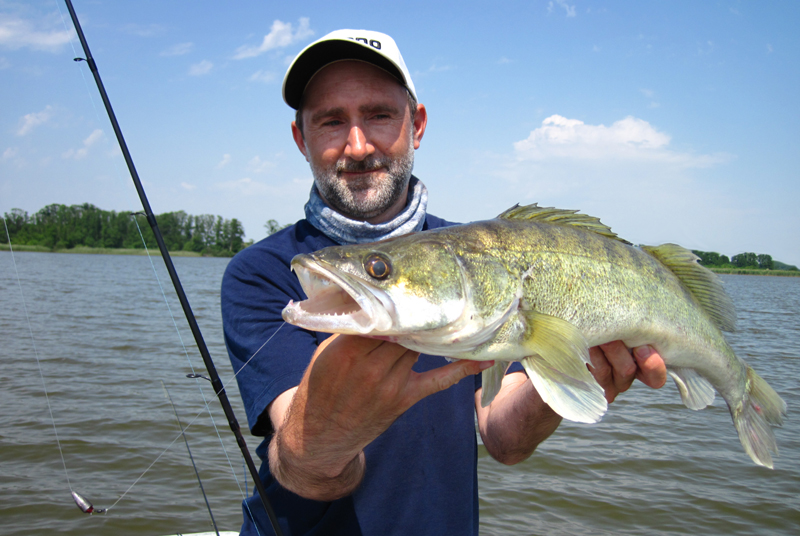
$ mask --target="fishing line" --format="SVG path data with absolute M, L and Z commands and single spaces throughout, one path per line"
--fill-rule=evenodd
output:
M 179 438 L 184 431 L 189 429 L 204 413 L 206 409 L 202 409 L 189 421 L 180 434 L 176 435 L 163 451 L 155 459 L 139 476 L 117 500 L 109 507 L 101 511 L 106 512 L 110 510 L 120 502 L 144 476 L 166 453 Z M 247 365 L 255 356 L 262 349 L 272 340 L 285 323 L 284 321 L 275 331 L 244 364 L 239 372 L 244 369 Z M 193 377 L 201 378 L 212 381 L 199 374 L 192 374 Z M 233 381 L 238 373 L 237 371 L 228 381 L 225 385 Z M 245 501 L 244 505 L 249 510 L 249 506 Z M 94 512 L 101 512 L 99 509 Z M 248 492 L 245 496 L 249 496 Z M 243 463 L 245 462 L 243 457 Z M 231 463 L 229 458 L 229 464 Z M 256 529 L 258 533 L 257 525 Z
M 9 230 L 7 224 L 6 219 L 2 217 L 11 255 L 24 312 L 28 328 L 30 338 L 39 373 L 42 383 L 50 418 L 63 467 L 69 490 L 74 496 L 75 492 L 72 488 L 61 443 L 57 430 L 47 387 L 33 333 L 30 319 L 14 253 Z
M 238 422 L 236 418 L 214 364 L 196 321 L 162 236 L 124 138 L 90 50 L 71 0 L 65 0 L 70 16 L 84 52 L 84 59 L 91 71 L 129 171 L 149 224 L 152 230 L 171 280 L 213 385 L 215 392 L 238 444 L 252 476 L 264 509 L 268 516 L 272 528 L 276 535 L 281 536 L 282 532 L 275 513 L 268 499 L 257 469 L 248 450 Z
M 88 81 L 83 70 L 78 69 L 84 84 L 85 89 L 95 115 L 98 124 L 102 124 L 102 118 L 92 94 Z M 112 159 L 112 163 L 117 179 L 124 185 L 129 185 L 124 179 L 120 170 L 116 159 Z M 71 33 L 65 19 L 58 0 L 55 0 L 55 4 L 59 12 L 65 31 Z M 79 52 L 75 49 L 74 42 L 70 34 L 69 43 L 73 53 L 74 61 L 82 60 L 82 58 L 78 58 Z M 103 140 L 106 145 L 110 145 L 108 140 L 104 135 Z M 125 190 L 130 197 L 130 190 L 126 187 Z
M 196 373 L 191 361 L 188 350 L 184 342 L 154 263 L 151 256 L 142 232 L 134 213 L 133 218 L 135 223 L 154 274 L 156 280 L 160 289 L 170 316 L 192 372 L 187 377 L 195 379 L 204 379 L 210 382 L 212 380 Z M 240 492 L 245 499 L 249 494 L 246 488 L 243 492 L 231 460 L 228 454 L 220 433 L 219 432 L 209 405 L 202 389 L 202 385 L 198 384 L 199 389 L 205 406 L 208 411 L 211 421 L 221 445 Z M 225 389 L 249 364 L 255 357 L 277 334 L 286 322 L 283 322 L 275 331 L 245 362 L 226 382 L 222 383 L 222 388 Z M 186 426 L 187 430 L 197 419 L 199 415 Z M 245 479 L 245 486 L 248 484 Z
M 112 505 L 105 509 L 101 510 L 95 509 L 95 512 L 107 512 L 116 506 L 133 488 L 145 475 L 169 450 L 180 437 L 183 431 L 187 430 L 203 415 L 206 410 L 202 408 L 186 425 L 183 429 L 182 432 L 175 436 L 167 446 L 155 459 L 134 481 L 127 489 Z M 272 340 L 285 323 L 284 321 L 267 340 L 256 351 L 245 363 L 239 371 L 240 373 L 256 355 L 262 349 Z M 211 381 L 203 376 L 198 374 L 187 375 L 187 377 L 191 376 L 197 378 L 202 378 Z M 247 502 L 243 502 L 245 507 L 252 516 L 252 512 Z M 238 373 L 237 371 L 228 381 L 225 385 L 233 381 Z M 259 527 L 255 526 L 257 532 L 260 534 Z M 233 464 L 228 457 L 229 466 Z M 244 496 L 250 496 L 247 491 Z M 243 463 L 247 462 L 243 457 Z M 245 486 L 248 481 L 245 480 Z
M 168 310 L 170 316 L 192 372 L 195 372 L 186 346 L 183 340 L 173 313 L 170 306 L 163 287 L 151 257 L 137 219 L 134 214 L 133 219 L 135 223 L 147 256 L 150 261 L 152 269 Z M 207 400 L 201 387 L 199 387 L 200 393 L 205 407 L 208 411 L 211 422 L 215 432 L 219 440 L 235 481 L 242 497 L 246 497 L 238 478 L 238 472 L 234 470 L 217 425 L 215 421 Z M 88 96 L 98 123 L 103 123 L 83 69 L 79 69 Z M 70 32 L 62 11 L 59 2 L 55 2 L 57 8 L 59 12 L 65 31 Z M 112 160 L 117 178 L 125 184 L 116 160 Z M 73 38 L 69 42 L 74 56 L 78 56 L 78 52 L 75 48 Z M 134 483 L 134 484 L 152 467 L 152 463 Z M 127 494 L 133 486 L 133 484 L 123 495 Z M 84 59 L 75 57 L 75 62 Z M 119 499 L 113 504 L 116 505 Z
M 193 373 L 195 372 L 188 350 L 184 342 L 179 329 L 162 284 L 159 277 L 136 217 L 134 215 L 133 219 L 135 223 L 147 256 L 150 261 L 152 269 L 168 310 L 171 319 L 190 367 Z M 219 440 L 240 493 L 244 499 L 248 494 L 242 491 L 242 486 L 238 479 L 238 473 L 233 468 L 232 462 L 227 451 L 210 407 L 201 386 L 199 389 L 204 405 L 208 411 L 211 422 L 215 432 Z M 102 122 L 96 103 L 83 70 L 79 69 L 81 76 L 98 123 Z M 70 32 L 59 3 L 55 2 L 57 7 L 65 30 Z M 122 177 L 119 167 L 115 159 L 112 161 L 117 177 L 121 182 L 125 182 Z M 75 48 L 74 41 L 70 39 L 70 45 L 73 52 L 73 56 L 78 56 L 78 52 Z M 75 62 L 83 59 L 75 57 Z
M 144 248 L 165 303 L 174 327 L 190 368 L 195 378 L 199 377 L 194 368 L 190 356 L 179 329 L 164 289 L 152 258 L 135 214 L 132 214 L 132 218 L 139 233 Z M 242 487 L 239 481 L 237 471 L 234 469 L 221 435 L 214 419 L 213 414 L 200 383 L 196 382 L 203 401 L 203 403 L 208 412 L 212 425 L 219 440 L 224 454 L 227 460 L 233 476 L 242 497 L 246 499 L 246 494 L 242 491 Z
M 101 510 L 95 509 L 95 512 L 106 512 L 110 510 L 120 502 L 145 475 L 169 450 L 181 436 L 185 430 L 188 430 L 204 413 L 206 409 L 201 409 L 186 425 L 180 433 L 174 437 L 168 445 L 142 473 L 134 481 L 127 489 L 112 505 L 105 509 Z M 250 362 L 261 349 L 269 343 L 285 323 L 285 321 L 262 345 L 247 361 L 240 371 Z M 237 373 L 228 380 L 228 384 L 235 379 Z M 191 375 L 211 381 L 210 380 L 198 374 Z M 244 505 L 249 510 L 249 506 L 245 501 Z M 258 533 L 257 525 L 256 529 Z
M 212 524 L 217 535 L 220 536 L 208 499 L 203 486 L 202 481 L 193 456 L 191 452 L 185 430 L 182 425 L 174 402 L 165 384 L 162 379 L 161 384 L 163 389 L 170 402 L 183 438 L 195 473 L 211 519 Z
M 169 314 L 177 333 L 190 367 L 195 377 L 200 376 L 196 374 L 189 355 L 188 350 L 185 344 L 178 328 L 177 323 L 166 296 L 166 293 L 161 282 L 152 259 L 150 255 L 140 227 L 136 218 L 134 217 L 135 223 L 147 255 L 149 259 L 158 284 L 168 309 Z M 233 468 L 232 462 L 223 441 L 206 398 L 200 386 L 200 390 L 204 405 L 209 414 L 213 426 L 221 445 L 229 466 L 233 475 L 238 488 L 244 498 L 250 493 L 242 491 L 242 487 L 238 477 L 237 473 Z M 281 328 L 283 325 L 282 323 L 275 332 L 262 345 L 243 365 L 225 384 L 221 384 L 221 387 L 219 391 L 223 391 L 225 387 L 241 372 L 248 366 L 250 362 Z M 84 72 L 80 69 L 82 79 L 94 111 L 96 119 L 101 122 L 99 110 L 94 99 Z M 149 470 L 163 455 L 163 452 L 134 482 L 112 506 L 115 506 L 121 498 L 125 496 L 132 488 Z M 79 38 L 82 38 L 82 31 L 80 30 L 78 21 L 70 2 L 66 1 L 75 28 L 79 33 Z M 85 50 L 87 58 L 80 58 L 76 57 L 74 61 L 87 61 L 94 72 L 96 68 L 93 65 L 93 60 L 90 61 L 91 57 L 87 46 Z M 62 11 L 58 2 L 55 2 L 62 20 L 62 24 L 67 32 L 69 30 Z M 121 173 L 117 164 L 116 159 L 112 161 L 118 179 L 122 179 Z M 128 160 L 127 152 L 123 146 L 124 140 L 118 140 L 121 141 L 120 148 L 123 149 L 123 156 Z M 70 45 L 75 56 L 77 56 L 78 52 L 75 47 L 72 39 L 70 39 Z M 187 428 L 196 421 L 202 413 L 202 410 L 187 426 Z M 110 103 L 106 106 L 109 113 L 109 118 L 112 118 L 112 123 L 116 123 L 111 116 L 112 111 L 108 110 Z M 99 80 L 99 75 L 95 75 L 98 85 L 99 89 L 101 84 Z M 115 127 L 115 132 L 121 139 L 121 132 L 117 133 L 116 125 L 111 125 Z M 269 515 L 271 510 L 265 504 L 265 509 Z M 247 462 L 249 456 L 243 456 L 243 462 Z M 164 452 L 170 448 L 177 438 L 170 443 L 170 444 Z M 104 91 L 101 89 L 101 96 L 103 96 Z M 129 164 L 129 169 L 132 165 L 132 160 Z M 257 473 L 252 476 L 256 478 Z M 271 520 L 272 522 L 272 515 L 270 515 Z M 219 396 L 219 392 L 215 393 Z M 77 497 L 75 502 L 78 502 Z M 273 522 L 273 529 L 275 524 Z M 281 532 L 275 531 L 279 534 Z M 147 205 L 145 208 L 149 208 Z M 251 468 L 251 473 L 253 472 Z
M 181 343 L 183 347 L 193 373 L 195 372 L 179 330 L 165 292 L 151 257 L 140 227 L 138 223 L 138 218 L 133 218 L 141 239 L 144 248 L 149 259 L 158 284 Z M 254 353 L 230 379 L 222 385 L 226 388 L 232 380 L 247 367 L 250 362 L 255 356 L 272 338 L 283 327 L 284 321 L 269 338 Z M 89 99 L 95 113 L 95 117 L 100 124 L 102 120 L 94 98 L 83 70 L 79 69 Z M 70 31 L 65 19 L 58 0 L 55 3 L 60 15 L 65 31 Z M 116 160 L 112 160 L 117 177 L 121 182 L 126 183 L 123 178 L 117 164 Z M 75 48 L 73 40 L 71 38 L 69 42 L 73 52 L 73 55 L 77 56 L 78 52 Z M 84 59 L 76 57 L 75 61 Z M 142 213 L 132 213 L 132 215 L 139 214 L 145 215 Z M 207 405 L 205 397 L 203 397 L 204 403 Z M 216 424 L 214 423 L 215 432 L 217 429 Z M 213 416 L 210 414 L 213 423 Z
M 79 508 L 86 513 L 106 513 L 115 507 L 135 486 L 169 450 L 182 435 L 186 441 L 185 433 L 203 414 L 207 409 L 213 423 L 213 416 L 200 387 L 201 394 L 205 403 L 205 409 L 202 410 L 182 428 L 172 399 L 162 380 L 162 385 L 176 414 L 181 432 L 173 438 L 167 446 L 133 482 L 117 499 L 112 505 L 104 509 L 95 508 L 87 498 L 73 490 L 69 476 L 62 447 L 56 426 L 45 378 L 39 357 L 25 298 L 6 218 L 0 216 L 3 221 L 21 300 L 32 345 L 48 408 L 50 418 L 69 490 Z M 163 295 L 185 353 L 189 359 L 188 352 L 179 331 L 151 257 L 150 261 Z M 239 372 L 244 369 L 260 350 L 269 343 L 283 325 L 282 323 L 278 328 L 245 363 Z M 216 526 L 208 501 L 198 474 L 198 479 L 212 522 Z M 213 425 L 232 470 L 232 464 L 215 424 Z M 196 473 L 197 469 L 187 441 L 187 449 Z M 233 381 L 238 372 L 228 379 L 226 385 Z M 193 372 L 192 376 L 209 380 L 203 376 Z M 234 475 L 241 494 L 241 487 L 238 477 Z M 243 496 L 245 497 L 250 494 L 246 491 Z M 190 360 L 189 365 L 194 370 Z

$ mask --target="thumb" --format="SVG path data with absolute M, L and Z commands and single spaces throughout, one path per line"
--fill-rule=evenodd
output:
M 494 361 L 482 361 L 460 360 L 441 367 L 421 373 L 416 374 L 416 379 L 418 395 L 417 401 L 430 395 L 448 388 L 462 380 L 465 377 L 477 374 L 482 371 L 487 369 L 494 365 Z

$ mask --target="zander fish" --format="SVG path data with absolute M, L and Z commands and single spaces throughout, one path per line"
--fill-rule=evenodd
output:
M 774 390 L 731 350 L 720 330 L 735 329 L 735 308 L 714 274 L 700 265 L 692 252 L 673 244 L 638 248 L 619 238 L 595 217 L 534 205 L 513 207 L 493 220 L 431 230 L 375 243 L 333 247 L 295 257 L 291 262 L 308 299 L 287 304 L 282 315 L 287 322 L 315 331 L 352 334 L 385 339 L 423 353 L 473 360 L 495 360 L 495 366 L 483 372 L 483 406 L 494 399 L 509 363 L 519 360 L 544 401 L 565 419 L 587 423 L 598 422 L 608 407 L 602 390 L 588 370 L 589 347 L 620 339 L 630 348 L 650 343 L 663 358 L 686 406 L 699 411 L 713 401 L 715 388 L 726 401 L 743 447 L 755 463 L 770 467 L 777 448 L 771 425 L 780 425 L 787 406 Z

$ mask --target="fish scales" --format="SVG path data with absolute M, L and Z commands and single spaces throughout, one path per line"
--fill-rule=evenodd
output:
M 733 353 L 722 335 L 696 300 L 675 275 L 650 255 L 625 243 L 573 228 L 561 228 L 546 224 L 528 224 L 512 221 L 497 227 L 498 242 L 525 243 L 525 247 L 507 248 L 506 252 L 514 251 L 517 257 L 507 261 L 508 268 L 524 277 L 523 296 L 530 307 L 543 313 L 565 319 L 580 329 L 591 346 L 621 339 L 630 347 L 650 343 L 666 355 L 670 366 L 691 367 L 702 370 L 707 378 L 717 385 L 743 385 L 743 368 L 724 366 Z M 564 288 L 564 293 L 547 292 L 552 288 Z
M 375 243 L 327 248 L 312 255 L 299 255 L 291 262 L 309 299 L 287 305 L 282 316 L 289 322 L 312 330 L 355 334 L 392 341 L 421 352 L 462 359 L 493 360 L 497 363 L 483 373 L 482 405 L 489 404 L 499 390 L 503 375 L 511 361 L 520 361 L 543 400 L 565 418 L 581 422 L 597 422 L 608 409 L 603 392 L 587 369 L 588 347 L 620 339 L 629 347 L 651 344 L 663 358 L 686 406 L 700 410 L 713 400 L 715 388 L 727 402 L 743 447 L 756 463 L 771 467 L 777 448 L 771 426 L 780 425 L 787 405 L 728 345 L 720 329 L 732 329 L 736 321 L 732 304 L 714 275 L 697 264 L 694 254 L 674 244 L 637 248 L 619 238 L 596 218 L 569 211 L 529 205 L 513 207 L 494 220 L 432 230 Z
M 437 230 L 443 240 L 459 251 L 465 262 L 481 266 L 486 254 L 494 256 L 507 270 L 523 281 L 523 298 L 531 309 L 567 320 L 581 330 L 591 346 L 622 339 L 629 347 L 650 343 L 668 358 L 667 365 L 699 369 L 714 385 L 738 387 L 723 394 L 727 397 L 741 396 L 745 376 L 743 368 L 725 366 L 734 354 L 706 313 L 674 274 L 650 255 L 623 242 L 571 227 L 558 227 L 551 224 L 498 220 L 474 233 L 470 225 Z M 488 288 L 481 295 L 502 296 Z M 547 292 L 553 288 L 565 289 L 560 293 Z

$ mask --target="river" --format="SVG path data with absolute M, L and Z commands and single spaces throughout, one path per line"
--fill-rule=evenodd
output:
M 253 489 L 245 475 L 241 456 L 208 381 L 185 378 L 189 372 L 206 373 L 160 259 L 134 256 L 15 253 L 0 253 L 0 534 L 131 535 L 151 536 L 212 530 L 210 519 L 163 383 L 174 401 L 183 424 L 192 423 L 186 434 L 220 530 L 237 530 L 241 521 L 240 497 Z M 793 535 L 800 533 L 800 429 L 794 416 L 800 405 L 800 278 L 721 276 L 738 309 L 739 330 L 728 337 L 732 345 L 787 402 L 790 416 L 776 433 L 780 450 L 774 471 L 753 465 L 740 446 L 725 403 L 718 395 L 713 406 L 697 413 L 684 407 L 672 382 L 660 391 L 638 385 L 619 397 L 599 425 L 565 423 L 529 460 L 510 468 L 493 461 L 482 447 L 478 458 L 482 535 L 676 535 L 680 534 Z M 219 308 L 219 283 L 228 259 L 175 258 L 175 264 L 239 419 L 246 423 L 222 337 Z M 70 498 L 70 487 L 110 512 L 91 516 L 81 513 Z M 247 434 L 251 452 L 259 441 Z M 56 441 L 56 432 L 63 448 L 63 463 Z M 164 286 L 163 295 L 153 268 Z

